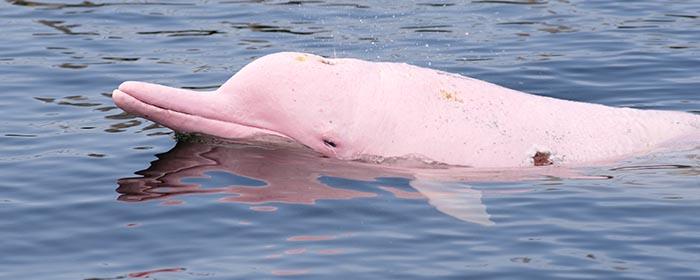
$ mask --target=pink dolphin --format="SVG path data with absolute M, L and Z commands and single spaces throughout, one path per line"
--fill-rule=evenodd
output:
M 294 140 L 327 156 L 351 160 L 381 161 L 406 157 L 425 161 L 476 167 L 518 167 L 538 165 L 580 165 L 613 160 L 649 152 L 682 140 L 693 145 L 700 143 L 700 116 L 679 112 L 617 108 L 532 95 L 468 77 L 400 63 L 372 62 L 355 59 L 330 59 L 306 53 L 283 52 L 264 56 L 245 66 L 216 91 L 199 92 L 140 82 L 124 82 L 112 93 L 115 103 L 128 112 L 143 116 L 177 131 L 202 133 L 227 138 L 257 138 Z

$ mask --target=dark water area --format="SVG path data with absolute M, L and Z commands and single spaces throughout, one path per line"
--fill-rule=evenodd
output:
M 304 51 L 330 57 L 352 57 L 376 61 L 396 61 L 458 73 L 534 94 L 618 106 L 700 112 L 700 2 L 696 1 L 274 1 L 18 1 L 0 1 L 0 271 L 0 279 L 260 279 L 283 278 L 316 279 L 443 279 L 700 279 L 700 151 L 695 150 L 665 155 L 654 155 L 585 170 L 540 169 L 535 172 L 506 170 L 464 171 L 462 180 L 441 182 L 379 166 L 330 160 L 299 150 L 224 143 L 211 140 L 176 141 L 172 131 L 115 108 L 109 93 L 124 80 L 139 80 L 195 89 L 214 89 L 252 59 L 278 51 Z

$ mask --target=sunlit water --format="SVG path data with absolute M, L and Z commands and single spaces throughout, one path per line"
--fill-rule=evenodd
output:
M 182 279 L 251 279 L 283 277 L 309 279 L 537 278 L 602 279 L 699 279 L 700 273 L 700 158 L 696 150 L 657 155 L 580 170 L 460 170 L 460 179 L 444 180 L 439 169 L 420 174 L 365 164 L 334 161 L 305 151 L 196 140 L 177 144 L 170 130 L 126 114 L 114 106 L 108 94 L 123 80 L 142 80 L 188 88 L 207 89 L 216 87 L 251 59 L 280 50 L 304 51 L 326 56 L 402 62 L 463 74 L 539 95 L 619 106 L 700 112 L 700 1 L 347 1 L 118 1 L 14 1 L 0 2 L 0 279 L 110 279 L 133 278 Z

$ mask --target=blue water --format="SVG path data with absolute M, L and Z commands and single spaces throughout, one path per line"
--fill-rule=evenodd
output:
M 340 162 L 293 150 L 249 146 L 198 139 L 176 143 L 172 131 L 116 109 L 108 94 L 123 80 L 141 80 L 182 87 L 206 89 L 218 86 L 243 65 L 262 55 L 285 50 L 310 52 L 326 56 L 402 62 L 463 74 L 535 94 L 619 106 L 700 112 L 700 1 L 369 1 L 363 2 L 309 1 L 19 1 L 0 2 L 0 279 L 257 279 L 261 278 L 340 279 L 512 278 L 563 279 L 700 279 L 700 156 L 697 150 L 672 155 L 652 156 L 580 171 L 574 176 L 548 176 L 533 180 L 509 179 L 506 173 L 465 174 L 466 181 L 430 185 L 452 193 L 455 205 L 466 208 L 452 212 L 436 206 L 446 202 L 419 194 L 421 181 L 383 168 Z

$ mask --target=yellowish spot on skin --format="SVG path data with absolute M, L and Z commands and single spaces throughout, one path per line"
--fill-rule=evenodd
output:
M 457 92 L 453 92 L 442 89 L 440 91 L 440 96 L 446 100 L 456 102 L 463 103 L 463 100 L 458 96 Z
M 296 60 L 302 62 L 306 61 L 307 59 L 307 57 L 303 55 L 300 55 L 296 57 Z

